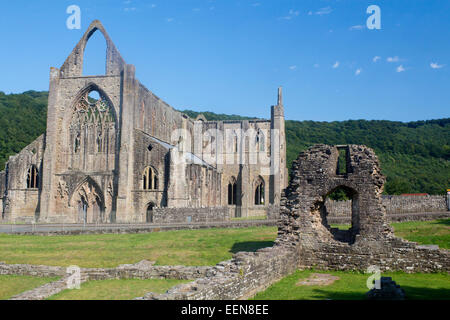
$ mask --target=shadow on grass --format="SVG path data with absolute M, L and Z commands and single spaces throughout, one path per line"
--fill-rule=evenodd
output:
M 450 300 L 450 289 L 444 288 L 423 288 L 419 287 L 401 286 L 405 290 L 406 298 L 410 300 Z
M 230 252 L 234 254 L 235 253 L 244 251 L 247 252 L 254 252 L 260 249 L 273 246 L 274 245 L 274 241 L 250 241 L 246 242 L 239 242 L 234 244 L 230 250 Z
M 442 288 L 426 288 L 420 287 L 400 286 L 405 292 L 406 300 L 450 300 L 450 289 Z M 317 289 L 314 292 L 314 298 L 325 300 L 366 300 L 365 291 L 364 293 L 358 292 L 330 292 L 325 290 Z
M 314 295 L 312 296 L 314 299 L 329 300 L 366 300 L 365 293 L 357 292 L 331 292 L 326 290 L 316 289 L 314 291 Z
M 442 219 L 437 221 L 434 223 L 437 224 L 443 225 L 450 226 L 450 219 Z

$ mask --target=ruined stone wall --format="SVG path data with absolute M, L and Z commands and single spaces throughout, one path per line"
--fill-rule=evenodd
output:
M 145 217 L 148 207 L 152 204 L 156 207 L 163 207 L 167 206 L 167 190 L 170 177 L 169 172 L 170 161 L 169 158 L 169 150 L 152 137 L 136 129 L 135 137 L 134 160 L 133 183 L 133 200 L 136 212 L 134 213 L 135 217 L 139 217 L 139 221 L 146 221 Z M 143 178 L 145 169 L 149 167 L 154 169 L 153 173 L 157 174 L 157 187 L 151 190 L 144 190 L 143 185 Z
M 175 130 L 180 129 L 185 129 L 190 133 L 190 137 L 184 137 L 187 141 L 183 141 L 190 147 L 184 151 L 189 152 L 193 152 L 193 130 L 194 124 L 192 120 L 182 113 L 174 109 L 141 84 L 138 84 L 138 97 L 135 104 L 134 123 L 134 127 L 160 140 L 173 145 L 177 144 L 179 141 L 174 141 L 172 136 Z M 179 137 L 174 134 L 174 138 L 176 139 Z
M 220 263 L 211 269 L 209 277 L 202 278 L 190 283 L 177 286 L 171 289 L 165 294 L 161 295 L 150 293 L 139 299 L 152 300 L 226 300 L 247 299 L 251 297 L 287 275 L 295 271 L 298 264 L 298 256 L 292 250 L 276 246 L 269 248 L 261 249 L 254 253 L 241 252 L 233 256 L 232 260 L 227 261 Z
M 229 221 L 230 219 L 228 208 L 224 207 L 216 207 L 214 208 L 160 208 L 154 209 L 153 214 L 153 223 L 157 224 L 160 223 L 187 223 L 210 222 Z
M 8 186 L 3 203 L 3 215 L 10 221 L 26 221 L 30 222 L 35 220 L 39 210 L 39 190 L 41 187 L 42 167 L 42 163 L 44 148 L 44 136 L 42 135 L 16 155 L 11 157 L 8 161 L 4 175 L 5 184 Z M 29 175 L 33 167 L 36 168 L 37 175 L 36 179 L 37 186 L 33 187 L 28 185 Z
M 275 187 L 272 177 L 274 173 L 270 169 L 272 152 L 271 139 L 271 121 L 259 120 L 251 121 L 222 121 L 215 123 L 209 122 L 205 124 L 206 128 L 216 127 L 223 132 L 223 145 L 214 145 L 219 151 L 219 155 L 222 164 L 217 166 L 222 172 L 222 205 L 228 206 L 228 184 L 236 182 L 237 194 L 236 205 L 231 209 L 236 208 L 235 213 L 237 217 L 251 217 L 263 215 L 268 206 L 276 202 L 275 197 L 276 192 L 282 187 Z M 255 205 L 255 192 L 259 181 L 264 181 L 264 203 L 259 205 Z M 208 154 L 211 149 L 207 149 L 203 154 Z
M 187 164 L 185 176 L 186 181 L 188 198 L 188 208 L 221 207 L 221 196 L 222 184 L 221 186 L 222 175 L 216 171 L 213 167 L 203 165 L 191 164 Z
M 343 270 L 365 270 L 371 265 L 376 265 L 382 270 L 402 270 L 408 272 L 441 272 L 450 270 L 450 256 L 448 251 L 418 245 L 395 237 L 388 223 L 381 199 L 385 178 L 381 173 L 378 160 L 373 150 L 363 146 L 350 145 L 345 147 L 347 151 L 347 173 L 341 174 L 337 171 L 339 152 L 339 148 L 319 144 L 300 154 L 299 158 L 293 163 L 292 178 L 282 202 L 281 213 L 282 222 L 279 231 L 277 243 L 296 247 L 300 256 L 300 267 L 314 267 L 322 269 Z M 324 202 L 327 196 L 338 187 L 345 187 L 353 194 L 352 227 L 347 231 L 330 228 L 327 219 L 327 213 L 324 209 Z
M 2 220 L 5 218 L 4 211 L 4 198 L 6 190 L 6 171 L 1 171 L 0 174 L 0 220 Z
M 382 198 L 383 204 L 386 208 L 387 213 L 394 214 L 400 213 L 429 212 L 442 212 L 448 210 L 446 196 L 442 195 L 430 195 L 428 196 L 383 196 Z
M 386 209 L 386 214 L 418 213 L 433 212 L 443 212 L 447 211 L 446 196 L 436 195 L 431 195 L 427 196 L 382 196 L 382 202 Z M 326 209 L 330 216 L 351 216 L 351 201 L 336 201 L 327 199 L 325 203 Z

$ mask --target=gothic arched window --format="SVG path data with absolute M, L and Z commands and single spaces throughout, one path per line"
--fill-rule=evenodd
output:
M 33 165 L 29 168 L 27 176 L 27 188 L 30 189 L 38 188 L 39 180 L 39 176 L 37 167 L 34 165 Z
M 256 138 L 256 144 L 260 152 L 264 152 L 265 150 L 265 136 L 261 129 L 258 129 L 258 132 Z
M 265 203 L 265 184 L 264 180 L 260 177 L 258 177 L 258 178 L 255 182 L 255 187 L 256 185 L 255 192 L 255 205 L 264 205 Z
M 237 203 L 237 185 L 236 180 L 233 176 L 232 178 L 228 185 L 228 205 L 236 205 Z
M 143 178 L 143 190 L 157 190 L 159 186 L 158 185 L 158 175 L 156 171 L 153 167 L 148 167 L 144 169 Z
M 74 154 L 79 153 L 81 149 L 90 154 L 101 153 L 114 153 L 115 149 L 116 125 L 116 120 L 113 106 L 106 97 L 96 89 L 92 88 L 81 95 L 79 101 L 75 104 L 75 108 L 70 126 L 71 138 Z

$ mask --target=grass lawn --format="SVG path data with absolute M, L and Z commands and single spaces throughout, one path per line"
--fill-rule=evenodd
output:
M 81 267 L 116 267 L 121 264 L 135 263 L 144 259 L 154 261 L 159 265 L 214 265 L 222 261 L 230 259 L 233 253 L 241 251 L 253 251 L 265 247 L 272 246 L 277 234 L 277 227 L 256 227 L 243 229 L 212 229 L 173 231 L 157 233 L 141 234 L 82 235 L 70 236 L 52 236 L 48 237 L 34 236 L 0 235 L 0 261 L 10 264 L 39 264 L 57 266 L 64 266 L 77 265 Z
M 144 280 L 125 279 L 127 280 L 108 280 L 90 281 L 82 284 L 80 290 L 65 290 L 49 298 L 49 300 L 129 300 L 143 296 L 147 293 L 152 292 L 162 294 L 172 287 L 183 283 L 187 283 L 191 281 L 171 280 L 173 279 L 161 280 L 158 279 Z
M 439 245 L 440 248 L 446 249 L 450 249 L 450 219 L 440 219 L 442 220 L 426 221 L 403 222 L 397 223 L 391 223 L 395 231 L 395 235 L 404 239 L 422 244 L 428 244 Z M 348 224 L 333 224 L 331 227 L 343 230 L 348 230 L 351 226 Z
M 58 280 L 58 278 L 44 278 L 28 276 L 4 275 L 0 275 L 0 300 L 6 300 L 16 295 L 43 285 L 50 282 Z
M 446 249 L 450 249 L 450 219 L 442 219 L 442 220 L 419 222 L 412 222 L 394 223 L 392 224 L 395 230 L 395 234 L 400 237 L 410 241 L 417 242 L 421 244 L 430 244 L 439 245 L 440 248 Z
M 239 229 L 216 229 L 188 230 L 143 234 L 78 235 L 74 236 L 52 236 L 48 237 L 36 236 L 0 235 L 0 261 L 10 264 L 18 263 L 63 266 L 77 265 L 81 267 L 116 267 L 121 264 L 135 263 L 144 260 L 156 261 L 156 265 L 214 265 L 222 261 L 230 259 L 233 253 L 241 251 L 253 251 L 265 247 L 272 246 L 277 234 L 277 227 L 255 227 Z M 393 223 L 396 235 L 422 244 L 436 244 L 443 248 L 450 249 L 450 219 L 436 221 Z
M 366 286 L 368 274 L 350 272 L 319 271 L 305 270 L 307 271 L 298 271 L 276 283 L 263 292 L 257 294 L 254 298 L 256 300 L 322 300 L 326 299 L 337 300 L 358 300 L 365 299 L 365 293 L 370 290 Z M 437 300 L 442 299 L 446 300 L 450 299 L 450 276 L 447 274 L 408 274 L 399 272 L 393 273 L 383 273 L 382 276 L 392 277 L 393 280 L 405 290 L 407 299 L 424 299 Z M 327 273 L 341 278 L 332 284 L 327 286 L 297 286 L 299 279 L 307 278 L 312 273 Z

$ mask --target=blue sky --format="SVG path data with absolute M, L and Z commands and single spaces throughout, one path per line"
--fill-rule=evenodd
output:
M 138 79 L 148 88 L 175 108 L 255 116 L 265 118 L 270 117 L 270 105 L 275 104 L 277 87 L 283 85 L 286 119 L 328 121 L 352 119 L 378 119 L 408 121 L 450 117 L 450 0 L 391 0 L 387 1 L 337 0 L 135 0 L 47 1 L 14 0 L 2 3 L 0 10 L 0 32 L 2 43 L 0 54 L 0 91 L 17 93 L 29 90 L 48 90 L 49 68 L 61 66 L 92 20 L 100 19 L 126 61 L 136 66 Z M 104 72 L 104 40 L 97 33 L 88 44 L 85 69 L 88 74 Z M 66 29 L 67 7 L 73 4 L 78 5 L 83 13 L 81 30 Z M 366 10 L 369 5 L 378 5 L 381 10 L 381 30 L 369 30 L 366 26 L 367 15 Z

